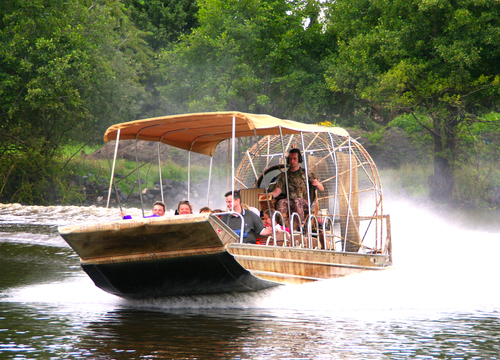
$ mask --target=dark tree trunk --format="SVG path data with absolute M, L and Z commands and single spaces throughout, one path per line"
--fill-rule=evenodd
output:
M 433 199 L 447 201 L 451 199 L 453 187 L 454 185 L 453 170 L 449 160 L 444 157 L 438 155 L 434 155 L 434 173 L 429 177 L 430 194 Z
M 433 199 L 444 201 L 449 201 L 452 197 L 454 182 L 453 166 L 456 153 L 457 141 L 457 130 L 458 118 L 455 116 L 444 120 L 440 119 L 434 119 L 434 174 L 430 176 L 429 180 L 430 194 Z

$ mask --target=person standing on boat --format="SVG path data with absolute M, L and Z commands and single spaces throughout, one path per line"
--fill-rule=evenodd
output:
M 145 218 L 156 217 L 164 216 L 165 214 L 166 204 L 161 201 L 156 201 L 153 205 L 153 214 L 148 216 L 143 217 Z M 120 213 L 120 214 L 122 218 L 128 220 L 128 219 L 132 219 L 132 215 L 125 215 L 125 214 L 122 209 Z
M 294 148 L 290 150 L 287 160 L 288 166 L 287 176 L 288 182 L 288 193 L 290 201 L 290 207 L 292 212 L 296 212 L 300 218 L 303 225 L 305 221 L 305 209 L 308 209 L 308 200 L 306 179 L 305 170 L 299 166 L 303 161 L 302 155 L 299 149 Z M 285 173 L 281 172 L 278 177 L 275 188 L 271 194 L 276 199 L 286 188 L 286 182 Z M 320 191 L 324 191 L 324 188 L 317 177 L 313 172 L 309 171 L 308 176 L 310 183 Z M 278 201 L 277 210 L 281 212 L 285 218 L 288 218 L 288 201 L 286 198 Z
M 246 243 L 256 244 L 257 237 L 260 236 L 266 237 L 272 234 L 272 228 L 266 228 L 261 219 L 261 218 L 252 211 L 243 209 L 241 205 L 241 200 L 240 191 L 234 191 L 234 196 L 231 190 L 224 195 L 226 199 L 226 205 L 229 210 L 236 212 L 242 215 L 245 223 L 244 226 L 244 236 L 243 241 Z M 221 216 L 221 220 L 225 223 L 238 234 L 241 230 L 241 220 L 239 216 L 226 214 Z

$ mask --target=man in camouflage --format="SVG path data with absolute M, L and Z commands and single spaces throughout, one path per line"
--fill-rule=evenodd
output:
M 293 149 L 289 151 L 288 162 L 288 166 L 289 168 L 287 172 L 288 184 L 288 191 L 290 202 L 290 207 L 292 212 L 296 212 L 300 218 L 303 225 L 305 220 L 304 210 L 308 208 L 307 198 L 308 200 L 307 190 L 305 170 L 299 166 L 302 161 L 302 157 L 299 149 Z M 283 171 L 279 176 L 274 190 L 273 190 L 272 194 L 274 198 L 278 197 L 286 187 L 285 173 Z M 288 219 L 288 203 L 287 199 L 278 200 L 277 209 Z M 319 181 L 317 177 L 313 172 L 309 171 L 308 174 L 309 181 L 320 191 L 324 190 L 323 186 Z

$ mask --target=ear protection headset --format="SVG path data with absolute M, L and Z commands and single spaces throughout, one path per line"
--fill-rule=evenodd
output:
M 289 151 L 289 156 L 287 158 L 287 164 L 291 163 L 290 162 L 290 157 L 289 159 L 290 154 L 295 153 L 299 154 L 298 155 L 298 161 L 299 163 L 303 163 L 303 158 L 301 153 L 299 149 L 295 148 Z

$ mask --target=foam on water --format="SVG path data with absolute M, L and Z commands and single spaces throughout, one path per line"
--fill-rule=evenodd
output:
M 425 209 L 402 201 L 391 203 L 391 215 L 394 267 L 382 271 L 366 272 L 341 278 L 300 285 L 289 285 L 253 294 L 242 294 L 227 296 L 186 298 L 138 302 L 134 302 L 138 306 L 156 306 L 164 308 L 192 307 L 197 308 L 253 308 L 292 309 L 300 311 L 316 311 L 323 312 L 329 316 L 356 316 L 388 317 L 432 315 L 441 316 L 443 312 L 500 311 L 500 290 L 491 274 L 497 273 L 496 258 L 500 250 L 500 241 L 498 233 L 464 230 Z
M 209 296 L 183 297 L 144 301 L 127 301 L 108 294 L 95 287 L 91 280 L 82 274 L 65 282 L 30 286 L 12 290 L 6 294 L 7 301 L 24 302 L 41 302 L 57 305 L 69 309 L 87 311 L 117 307 L 127 307 L 161 309 L 272 309 L 316 312 L 322 316 L 384 319 L 398 317 L 439 317 L 446 313 L 487 311 L 491 313 L 500 311 L 500 288 L 495 277 L 497 273 L 496 258 L 500 250 L 500 239 L 497 233 L 463 229 L 430 211 L 403 201 L 394 201 L 388 206 L 391 216 L 394 266 L 387 270 L 361 273 L 341 278 L 301 285 L 284 286 L 256 293 Z M 45 224 L 62 222 L 60 216 L 65 213 L 64 223 L 69 223 L 74 217 L 78 220 L 111 217 L 109 210 L 94 208 L 67 207 L 54 212 L 46 209 L 35 209 Z M 22 208 L 28 217 L 33 216 L 33 209 Z
M 35 304 L 40 303 L 51 305 L 56 307 L 62 312 L 68 311 L 79 312 L 107 311 L 121 305 L 123 300 L 105 292 L 95 286 L 91 279 L 84 274 L 80 276 L 74 277 L 66 281 L 35 285 L 12 289 L 4 294 L 6 297 L 4 301 L 23 303 L 31 303 Z
M 0 223 L 41 225 L 50 226 L 56 226 L 73 225 L 88 222 L 99 222 L 116 220 L 120 218 L 118 209 L 97 207 L 93 206 L 88 207 L 78 206 L 25 206 L 18 204 L 0 204 Z

